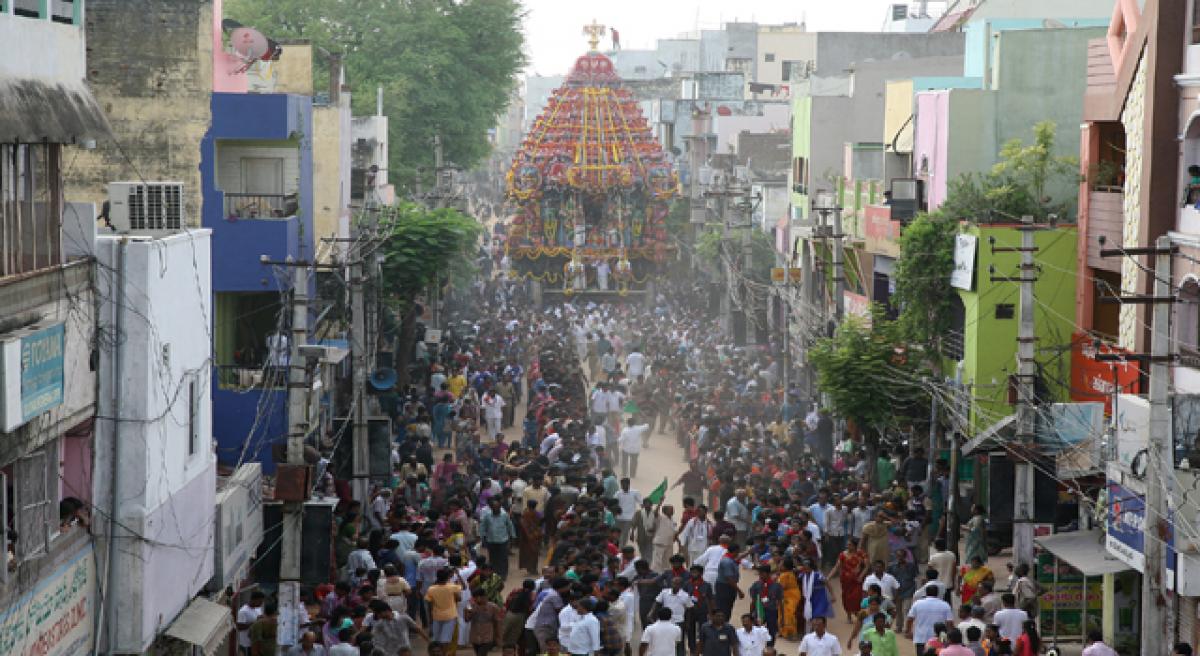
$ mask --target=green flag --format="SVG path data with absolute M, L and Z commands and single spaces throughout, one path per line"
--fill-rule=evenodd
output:
M 663 500 L 668 488 L 668 480 L 665 476 L 662 483 L 652 491 L 646 499 L 657 505 L 659 503 Z

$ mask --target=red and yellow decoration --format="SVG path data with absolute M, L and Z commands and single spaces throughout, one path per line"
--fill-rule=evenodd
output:
M 617 75 L 611 59 L 596 51 L 599 28 L 589 31 L 593 50 L 578 59 L 562 87 L 556 89 L 529 131 L 507 174 L 507 193 L 518 209 L 511 218 L 508 243 L 516 275 L 558 272 L 574 292 L 581 277 L 566 273 L 604 260 L 615 275 L 612 279 L 625 283 L 640 280 L 657 271 L 673 252 L 664 228 L 670 200 L 678 194 L 679 180 L 671 161 L 655 137 L 636 100 Z M 546 257 L 555 262 L 537 262 Z

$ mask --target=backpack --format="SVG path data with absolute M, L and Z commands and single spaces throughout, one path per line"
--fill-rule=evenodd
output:
M 600 627 L 600 636 L 603 649 L 609 653 L 615 653 L 624 649 L 625 641 L 617 628 L 616 624 L 612 618 L 606 614 L 598 616 Z

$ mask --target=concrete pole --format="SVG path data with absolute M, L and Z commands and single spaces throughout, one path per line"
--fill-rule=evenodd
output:
M 1036 336 L 1034 318 L 1034 287 L 1037 273 L 1034 259 L 1035 247 L 1035 229 L 1032 216 L 1022 216 L 1019 277 L 1020 291 L 1020 317 L 1018 341 L 1018 398 L 1016 436 L 1018 442 L 1027 447 L 1034 443 L 1036 426 L 1035 385 L 1037 371 L 1035 357 Z M 1035 496 L 1034 466 L 1027 460 L 1021 460 L 1015 464 L 1014 498 L 1013 551 L 1016 561 L 1034 567 L 1033 527 Z
M 1165 536 L 1170 535 L 1169 503 L 1172 487 L 1172 478 L 1168 473 L 1174 468 L 1169 395 L 1170 323 L 1172 304 L 1164 300 L 1173 296 L 1171 281 L 1172 250 L 1169 236 L 1160 236 L 1156 243 L 1156 257 L 1154 295 L 1157 301 L 1153 306 L 1149 395 L 1150 410 L 1148 456 L 1145 479 L 1145 511 L 1144 570 L 1142 578 L 1141 615 L 1142 636 L 1140 653 L 1144 656 L 1167 654 L 1171 648 L 1172 630 L 1175 625 L 1173 601 L 1167 588 L 1167 548 L 1164 542 Z
M 352 487 L 354 498 L 362 503 L 364 508 L 369 507 L 369 452 L 367 416 L 368 352 L 366 309 L 364 264 L 362 258 L 362 244 L 365 237 L 363 226 L 359 226 L 357 243 L 361 252 L 352 254 L 350 266 L 350 286 L 352 323 L 350 344 L 351 348 L 354 399 L 353 406 L 352 441 Z
M 749 284 L 743 284 L 743 297 L 742 310 L 746 337 L 745 341 L 747 345 L 753 345 L 757 343 L 756 334 L 754 325 L 755 317 L 754 291 L 750 288 Z M 742 273 L 742 281 L 749 281 L 753 265 L 753 249 L 752 232 L 755 228 L 749 223 L 744 224 L 741 242 L 743 254 Z M 741 217 L 743 212 L 739 211 L 739 218 L 745 218 L 749 221 L 749 216 Z
M 844 254 L 842 228 L 842 207 L 834 207 L 833 212 L 833 252 L 832 256 L 834 271 L 834 319 L 840 325 L 844 315 L 846 283 L 844 267 Z
M 304 442 L 308 432 L 308 384 L 304 357 L 300 348 L 307 343 L 308 319 L 308 267 L 301 262 L 291 267 L 293 280 L 292 299 L 292 321 L 288 370 L 288 430 L 286 460 L 289 465 L 304 465 Z M 280 566 L 279 607 L 291 611 L 302 607 L 300 591 L 302 539 L 303 501 L 288 501 L 283 504 L 283 517 Z

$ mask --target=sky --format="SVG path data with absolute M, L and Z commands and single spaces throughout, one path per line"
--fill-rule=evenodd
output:
M 805 20 L 810 31 L 880 31 L 890 6 L 904 0 L 589 0 L 523 0 L 527 13 L 525 28 L 529 60 L 528 73 L 547 75 L 564 74 L 578 56 L 587 50 L 587 41 L 582 32 L 583 26 L 595 20 L 601 24 L 618 30 L 622 47 L 626 49 L 653 49 L 656 39 L 673 37 L 699 29 L 717 29 L 722 23 L 737 20 L 773 24 Z M 608 50 L 612 43 L 606 38 L 601 44 L 601 50 Z M 930 2 L 930 10 L 940 7 L 945 3 Z

